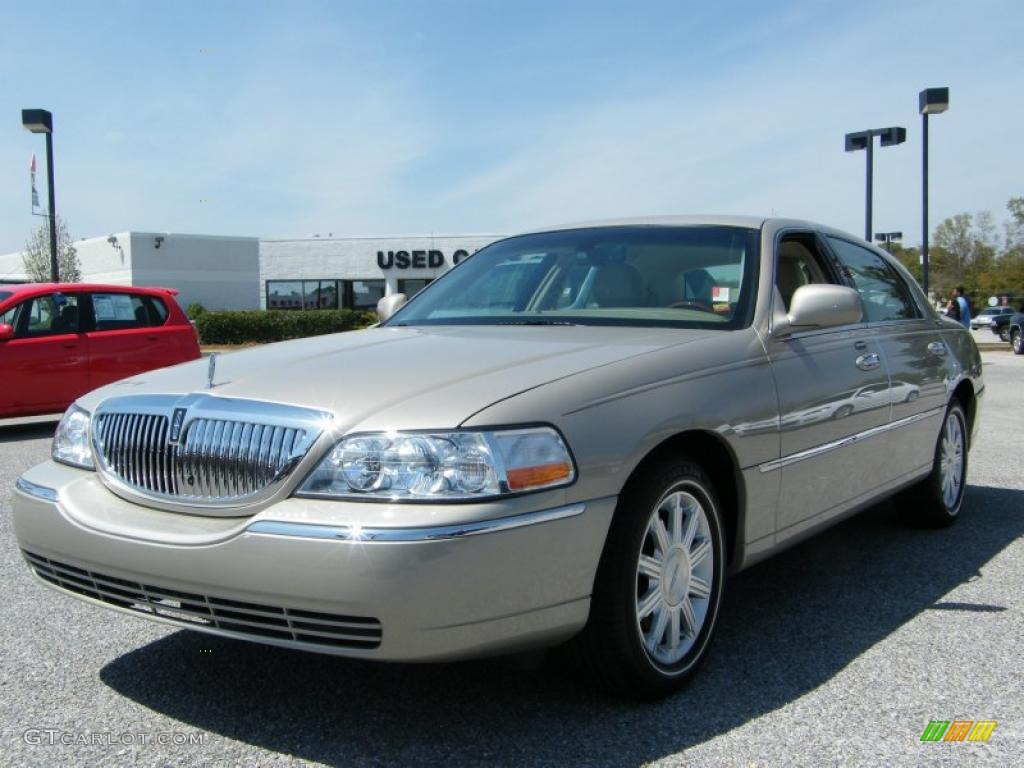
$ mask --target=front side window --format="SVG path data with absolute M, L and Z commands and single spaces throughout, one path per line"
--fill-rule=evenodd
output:
M 812 233 L 787 234 L 781 239 L 778 250 L 776 268 L 776 285 L 783 303 L 783 307 L 787 312 L 797 289 L 805 285 L 834 282 L 827 260 L 820 251 L 817 240 Z
M 912 298 L 909 287 L 895 269 L 876 253 L 840 238 L 828 237 L 829 243 L 835 252 L 853 286 L 860 294 L 864 307 L 866 322 L 878 322 L 918 318 L 921 314 Z
M 11 317 L 11 324 L 15 326 L 15 338 L 26 338 L 75 333 L 79 333 L 79 296 L 54 293 L 35 297 L 18 305 L 15 309 L 4 314 Z
M 486 247 L 435 282 L 387 322 L 394 325 L 459 324 L 571 324 L 733 328 L 748 323 L 758 254 L 759 230 L 740 227 L 712 226 L 626 226 L 578 229 L 509 238 Z

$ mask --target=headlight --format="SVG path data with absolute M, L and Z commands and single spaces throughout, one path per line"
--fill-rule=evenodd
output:
M 52 447 L 52 456 L 54 460 L 67 464 L 88 469 L 94 469 L 93 455 L 89 439 L 90 414 L 86 411 L 72 404 L 63 416 L 56 430 Z
M 575 480 L 575 468 L 567 447 L 558 432 L 549 427 L 539 427 L 476 432 L 466 431 L 427 433 L 377 433 L 356 435 L 342 439 L 321 462 L 300 488 L 297 495 L 333 498 L 371 498 L 397 500 L 453 500 L 487 498 L 567 485 Z

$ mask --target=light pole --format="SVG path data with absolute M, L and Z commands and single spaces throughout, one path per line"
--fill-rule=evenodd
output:
M 41 109 L 22 110 L 22 126 L 33 133 L 44 133 L 46 137 L 46 144 L 48 191 L 48 207 L 50 250 L 51 279 L 54 283 L 59 282 L 59 271 L 57 253 L 57 243 L 55 213 L 54 167 L 53 159 L 52 136 L 53 126 L 52 115 L 49 111 Z
M 872 224 L 873 190 L 873 151 L 874 137 L 880 137 L 880 145 L 884 147 L 902 144 L 906 139 L 906 129 L 901 127 L 891 127 L 880 129 L 873 129 L 845 134 L 845 151 L 849 152 L 861 150 L 866 150 L 866 201 L 865 240 L 871 242 Z
M 881 242 L 884 249 L 891 252 L 890 247 L 892 242 L 902 240 L 903 234 L 902 232 L 881 232 L 874 235 L 876 241 Z
M 922 138 L 923 142 L 922 157 L 922 241 L 921 256 L 923 289 L 927 297 L 929 288 L 929 233 L 928 212 L 929 202 L 928 198 L 929 190 L 928 174 L 929 170 L 929 147 L 928 120 L 929 114 L 940 114 L 948 109 L 949 103 L 949 88 L 930 88 L 920 91 L 919 96 L 919 110 L 922 117 Z

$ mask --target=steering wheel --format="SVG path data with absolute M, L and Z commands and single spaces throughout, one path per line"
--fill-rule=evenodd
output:
M 672 308 L 690 308 L 713 314 L 717 314 L 711 305 L 703 301 L 691 300 L 681 300 L 672 303 L 667 307 Z

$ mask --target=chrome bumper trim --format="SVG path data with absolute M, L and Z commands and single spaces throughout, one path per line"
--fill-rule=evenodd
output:
M 760 473 L 764 473 L 773 471 L 807 459 L 813 458 L 837 449 L 851 445 L 855 443 L 897 428 L 912 424 L 942 412 L 944 408 L 937 408 L 878 426 L 835 441 L 817 446 L 771 461 L 758 465 Z
M 340 541 L 396 543 L 446 540 L 497 532 L 564 519 L 582 514 L 585 510 L 585 504 L 579 503 L 571 505 L 508 517 L 448 526 L 401 528 L 364 527 L 357 525 L 333 526 L 269 520 L 254 522 L 245 529 L 249 533 L 264 535 L 336 540 Z
M 58 498 L 58 494 L 55 489 L 37 484 L 20 477 L 16 480 L 15 485 L 16 489 L 29 496 L 51 502 L 57 502 Z

